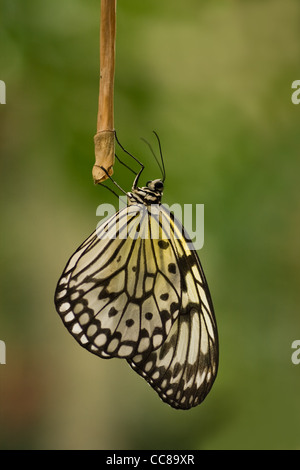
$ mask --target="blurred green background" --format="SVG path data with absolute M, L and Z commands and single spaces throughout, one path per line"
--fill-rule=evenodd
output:
M 296 449 L 300 447 L 300 367 L 291 363 L 292 341 L 300 339 L 299 294 L 300 252 L 299 248 L 300 210 L 299 185 L 300 163 L 300 107 L 291 103 L 291 83 L 300 78 L 300 3 L 296 0 L 224 1 L 212 0 L 118 0 L 115 96 L 115 126 L 123 146 L 143 160 L 147 168 L 142 183 L 161 174 L 141 136 L 156 144 L 151 130 L 155 129 L 161 138 L 167 171 L 165 203 L 205 203 L 205 244 L 200 254 L 214 301 L 220 336 L 220 369 L 214 387 L 203 404 L 189 411 L 176 411 L 163 404 L 153 390 L 122 360 L 101 360 L 80 347 L 64 327 L 55 310 L 53 300 L 55 286 L 69 256 L 97 225 L 96 208 L 102 202 L 116 203 L 114 195 L 92 183 L 91 171 L 94 161 L 94 143 L 98 101 L 99 39 L 99 0 L 0 0 L 0 79 L 6 81 L 6 105 L 0 105 L 1 205 L 1 285 L 0 339 L 6 342 L 8 364 L 0 366 L 0 449 Z M 116 164 L 115 177 L 126 190 L 130 190 L 133 175 Z

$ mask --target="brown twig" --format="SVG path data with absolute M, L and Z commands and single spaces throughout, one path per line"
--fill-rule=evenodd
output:
M 116 15 L 116 0 L 101 0 L 100 40 L 100 74 L 99 97 L 97 124 L 97 132 L 94 138 L 95 146 L 95 163 L 93 167 L 93 177 L 95 184 L 100 183 L 108 178 L 107 173 L 112 176 L 115 154 L 114 114 L 114 84 L 115 62 Z M 102 167 L 106 168 L 107 174 L 100 168 Z

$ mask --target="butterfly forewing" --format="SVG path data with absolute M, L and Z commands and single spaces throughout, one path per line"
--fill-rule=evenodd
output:
M 163 252 L 159 244 L 169 242 L 162 239 L 154 240 L 145 233 L 149 230 L 160 231 L 155 227 L 157 223 L 156 219 L 150 220 L 147 210 L 136 205 L 127 207 L 114 215 L 111 219 L 98 229 L 84 242 L 70 259 L 58 284 L 55 296 L 56 307 L 64 323 L 70 332 L 80 344 L 92 352 L 104 358 L 117 357 L 131 357 L 135 354 L 154 350 L 160 346 L 166 338 L 178 314 L 180 295 L 173 278 L 166 275 Z M 169 262 L 176 263 L 176 257 L 174 253 Z

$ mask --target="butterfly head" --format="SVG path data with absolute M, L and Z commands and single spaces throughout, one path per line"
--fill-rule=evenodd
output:
M 146 187 L 152 191 L 156 193 L 160 193 L 161 194 L 163 193 L 164 185 L 163 181 L 160 179 L 154 179 L 156 180 L 149 181 L 146 183 Z

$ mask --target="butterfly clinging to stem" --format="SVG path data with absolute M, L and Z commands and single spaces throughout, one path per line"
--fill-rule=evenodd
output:
M 123 150 L 139 163 L 140 169 L 136 175 L 130 192 L 126 193 L 128 202 L 126 207 L 118 211 L 91 234 L 70 258 L 58 283 L 55 294 L 56 308 L 64 324 L 81 346 L 102 358 L 124 358 L 134 370 L 146 380 L 166 403 L 177 409 L 188 409 L 201 403 L 213 385 L 218 370 L 218 336 L 213 306 L 208 286 L 197 252 L 191 248 L 191 241 L 181 223 L 161 203 L 165 179 L 165 168 L 159 139 L 162 178 L 149 181 L 143 188 L 137 185 L 145 166 L 118 143 Z

